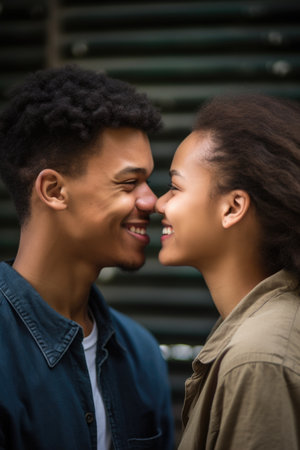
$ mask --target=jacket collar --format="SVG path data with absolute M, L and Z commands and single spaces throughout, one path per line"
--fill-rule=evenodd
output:
M 193 362 L 193 367 L 195 371 L 200 368 L 199 363 L 206 364 L 210 364 L 216 359 L 218 355 L 222 353 L 230 343 L 239 326 L 249 317 L 257 311 L 267 302 L 280 292 L 297 289 L 299 283 L 298 279 L 290 273 L 284 270 L 281 270 L 265 279 L 256 286 L 246 295 L 226 318 L 225 320 L 220 319 L 217 321 L 204 346 Z
M 18 315 L 30 333 L 46 360 L 49 366 L 53 367 L 58 363 L 77 336 L 81 343 L 83 337 L 83 333 L 81 327 L 75 322 L 62 316 L 47 304 L 33 287 L 16 271 L 8 263 L 0 262 L 0 291 Z M 109 309 L 100 293 L 96 287 L 92 286 L 89 302 L 95 318 L 99 332 L 99 340 L 101 340 L 103 347 L 115 333 L 111 321 Z

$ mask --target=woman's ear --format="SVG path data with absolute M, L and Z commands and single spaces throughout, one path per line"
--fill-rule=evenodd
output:
M 242 220 L 245 216 L 250 206 L 251 201 L 248 193 L 242 190 L 234 190 L 229 193 L 225 197 L 223 205 L 222 225 L 225 229 L 229 228 Z
M 64 177 L 56 171 L 52 169 L 43 169 L 39 174 L 35 182 L 35 190 L 40 200 L 46 204 L 51 208 L 58 210 L 63 210 L 67 208 L 67 197 L 64 182 Z

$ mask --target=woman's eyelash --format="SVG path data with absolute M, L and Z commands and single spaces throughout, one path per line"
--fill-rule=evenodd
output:
M 178 188 L 177 188 L 171 183 L 169 183 L 168 186 L 169 189 L 172 190 L 178 190 Z

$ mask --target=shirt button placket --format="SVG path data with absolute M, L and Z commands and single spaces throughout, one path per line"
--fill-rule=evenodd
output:
M 87 412 L 85 415 L 85 417 L 87 424 L 91 424 L 94 420 L 94 414 L 91 412 Z

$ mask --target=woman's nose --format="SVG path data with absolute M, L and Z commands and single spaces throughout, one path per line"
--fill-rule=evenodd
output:
M 155 210 L 157 213 L 164 214 L 165 210 L 165 205 L 167 201 L 167 198 L 168 192 L 163 195 L 156 201 Z

